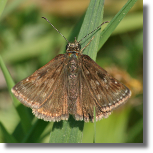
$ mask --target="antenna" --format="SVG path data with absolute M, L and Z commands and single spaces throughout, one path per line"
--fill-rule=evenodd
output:
M 85 38 L 96 30 L 100 28 L 103 24 L 108 23 L 110 22 L 108 21 L 106 21 L 101 24 L 95 29 L 82 38 L 79 42 L 78 40 L 78 43 L 84 39 Z
M 47 18 L 43 17 L 41 18 L 44 18 L 56 31 L 61 35 L 62 35 L 65 40 L 69 43 L 69 42 L 62 33 L 61 33 L 55 28 L 53 24 L 51 24 L 49 20 Z

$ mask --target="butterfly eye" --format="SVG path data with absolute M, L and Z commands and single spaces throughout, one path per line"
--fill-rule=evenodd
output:
M 81 46 L 78 42 L 78 46 L 79 50 L 81 50 Z
M 69 46 L 69 44 L 66 45 L 66 50 L 68 50 Z

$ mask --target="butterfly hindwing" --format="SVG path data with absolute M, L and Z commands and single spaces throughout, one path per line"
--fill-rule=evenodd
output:
M 66 84 L 67 77 L 63 70 L 66 68 L 63 68 L 61 73 L 59 77 L 56 81 L 54 87 L 52 89 L 51 94 L 47 97 L 46 101 L 42 104 L 40 108 L 36 109 L 33 109 L 33 114 L 34 112 L 35 116 L 46 121 L 53 121 L 68 120 L 69 115 L 68 108 L 68 98 Z

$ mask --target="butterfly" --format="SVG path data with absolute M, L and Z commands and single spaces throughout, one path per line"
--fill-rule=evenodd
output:
M 37 118 L 42 119 L 46 121 L 53 121 L 68 120 L 70 113 L 74 116 L 75 120 L 84 120 L 85 122 L 94 121 L 94 107 L 96 114 L 96 121 L 97 121 L 103 118 L 107 118 L 111 113 L 111 111 L 128 100 L 131 95 L 131 91 L 123 84 L 109 74 L 95 62 L 87 55 L 82 54 L 82 52 L 88 45 L 91 41 L 83 48 L 81 49 L 80 41 L 75 40 L 75 43 L 70 43 L 44 16 L 43 18 L 45 19 L 63 36 L 68 43 L 66 47 L 66 53 L 58 55 L 48 63 L 36 71 L 31 75 L 18 83 L 13 87 L 11 91 L 20 102 L 26 106 L 31 108 L 33 113 Z M 100 27 L 103 23 L 101 25 L 84 37 L 84 38 Z

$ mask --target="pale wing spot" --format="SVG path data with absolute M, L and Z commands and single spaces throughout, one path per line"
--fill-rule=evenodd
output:
M 103 104 L 103 106 L 106 106 L 106 104 Z
M 96 79 L 95 83 L 98 85 L 99 85 L 99 83 Z
M 96 89 L 96 86 L 94 80 L 90 80 L 91 86 L 93 89 Z
M 45 97 L 46 95 L 46 93 L 44 93 L 43 92 L 42 97 Z
M 110 106 L 113 104 L 111 103 L 107 104 Z
M 29 78 L 27 78 L 26 81 L 29 81 Z
M 127 93 L 129 91 L 126 89 L 125 93 Z
M 125 96 L 125 93 L 122 95 Z
M 97 97 L 99 100 L 103 97 L 102 96 L 101 94 L 98 94 Z
M 122 96 L 119 98 L 122 99 Z
M 117 81 L 115 81 L 115 84 L 117 84 Z
M 84 72 L 87 74 L 89 74 L 89 71 L 87 70 Z
M 104 82 L 107 83 L 106 77 L 105 79 L 104 77 Z

